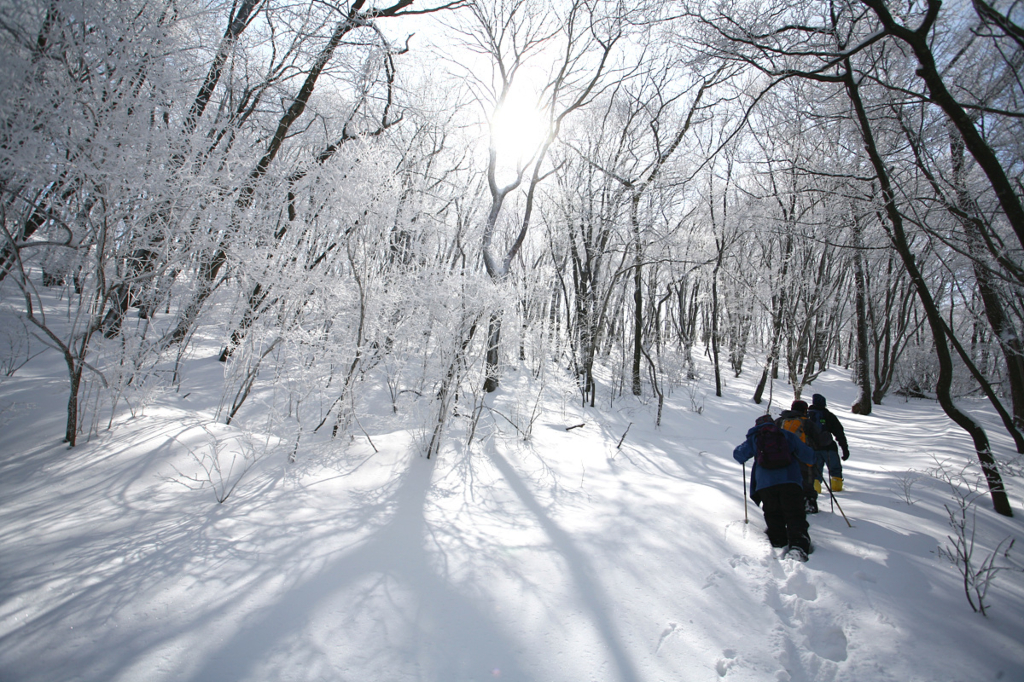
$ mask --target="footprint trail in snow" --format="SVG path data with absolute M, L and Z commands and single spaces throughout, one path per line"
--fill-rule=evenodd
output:
M 826 605 L 819 598 L 825 591 L 820 575 L 806 564 L 792 559 L 781 559 L 773 553 L 760 562 L 734 557 L 730 564 L 747 572 L 747 578 L 763 584 L 763 603 L 773 611 L 778 620 L 768 637 L 778 666 L 773 679 L 779 682 L 831 682 L 836 679 L 840 666 L 848 657 L 848 640 L 846 630 L 838 618 L 837 604 Z M 742 665 L 734 649 L 725 649 L 716 663 L 715 669 L 720 678 L 727 678 L 731 670 Z
M 844 627 L 836 620 L 834 609 L 818 603 L 819 591 L 817 574 L 805 564 L 789 560 L 779 561 L 772 560 L 770 567 L 774 580 L 767 581 L 765 601 L 780 618 L 774 634 L 779 643 L 778 660 L 783 669 L 775 677 L 780 682 L 828 682 L 835 679 L 839 664 L 847 659 L 848 643 Z

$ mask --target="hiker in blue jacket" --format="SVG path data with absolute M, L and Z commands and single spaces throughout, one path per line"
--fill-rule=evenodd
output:
M 750 485 L 750 498 L 763 507 L 767 535 L 773 547 L 788 547 L 786 554 L 804 560 L 812 550 L 808 532 L 804 501 L 802 465 L 812 465 L 815 460 L 815 452 L 795 434 L 779 428 L 773 421 L 770 415 L 762 415 L 748 432 L 745 441 L 735 448 L 732 456 L 741 464 L 754 457 Z M 790 462 L 784 466 L 769 468 L 758 463 L 758 432 L 771 429 L 777 430 L 784 438 L 789 450 Z

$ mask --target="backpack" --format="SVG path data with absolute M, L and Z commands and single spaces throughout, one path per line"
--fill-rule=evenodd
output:
M 824 450 L 831 449 L 835 447 L 832 433 L 828 430 L 826 416 L 824 412 L 816 410 L 810 410 L 809 415 L 810 419 L 818 426 L 817 431 L 817 442 L 814 447 L 819 450 Z
M 793 432 L 800 438 L 803 443 L 808 444 L 809 438 L 809 429 L 806 424 L 807 417 L 790 416 L 782 419 L 780 425 L 782 429 Z
M 784 433 L 776 424 L 772 423 L 760 427 L 754 436 L 756 448 L 755 462 L 760 466 L 769 469 L 777 469 L 787 467 L 793 460 L 792 454 Z

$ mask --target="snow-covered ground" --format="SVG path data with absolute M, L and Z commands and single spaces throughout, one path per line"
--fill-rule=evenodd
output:
M 742 680 L 882 682 L 1024 680 L 1024 575 L 1007 569 L 996 576 L 987 595 L 988 617 L 971 612 L 958 571 L 937 552 L 951 533 L 945 506 L 954 504 L 949 486 L 925 473 L 944 460 L 950 472 L 971 461 L 970 440 L 931 403 L 891 397 L 869 417 L 849 413 L 855 390 L 842 371 L 830 371 L 806 392 L 822 392 L 847 428 L 852 456 L 845 466 L 847 490 L 836 496 L 852 528 L 826 498 L 810 526 L 816 550 L 806 565 L 778 558 L 766 541 L 759 509 L 743 506 L 742 469 L 730 455 L 763 407 L 750 402 L 752 377 L 729 378 L 723 398 L 715 398 L 710 382 L 669 395 L 661 428 L 654 427 L 655 407 L 602 392 L 598 409 L 583 409 L 571 390 L 550 377 L 532 422 L 539 383 L 509 375 L 484 412 L 470 448 L 460 418 L 436 461 L 424 459 L 423 430 L 400 421 L 366 418 L 350 439 L 308 439 L 289 462 L 290 442 L 268 439 L 255 421 L 208 427 L 218 401 L 223 368 L 211 343 L 186 363 L 183 390 L 160 396 L 139 417 L 121 414 L 113 427 L 71 449 L 61 442 L 67 381 L 56 353 L 38 356 L 0 386 L 0 681 L 423 681 L 519 680 L 536 682 Z M 192 456 L 212 453 L 215 442 L 223 461 L 242 450 L 265 454 L 222 505 L 210 487 L 190 491 L 187 477 L 201 472 Z M 1015 518 L 998 517 L 986 496 L 978 500 L 975 562 L 987 556 L 1001 539 L 1024 536 L 1023 482 L 1007 475 Z M 1004 459 L 1013 450 L 983 403 L 972 403 Z M 773 414 L 793 397 L 776 381 Z M 997 564 L 1021 566 L 1022 547 Z

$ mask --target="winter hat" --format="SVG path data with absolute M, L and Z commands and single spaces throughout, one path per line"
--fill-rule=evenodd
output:
M 791 406 L 791 410 L 802 413 L 806 413 L 808 406 L 806 402 L 802 400 L 794 400 Z
M 770 414 L 766 414 L 759 416 L 756 420 L 755 425 L 760 425 L 768 423 L 773 422 L 773 420 Z
M 826 408 L 826 399 L 823 395 L 819 394 L 813 394 L 812 399 L 812 406 L 816 408 Z

